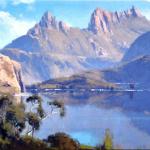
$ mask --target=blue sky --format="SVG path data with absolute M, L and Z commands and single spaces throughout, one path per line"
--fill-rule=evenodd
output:
M 28 29 L 32 27 L 35 23 L 39 21 L 44 12 L 48 10 L 49 11 L 59 20 L 62 20 L 70 25 L 74 27 L 86 28 L 90 19 L 90 16 L 94 9 L 98 7 L 106 9 L 111 11 L 115 11 L 117 10 L 119 11 L 124 10 L 129 8 L 133 5 L 136 7 L 140 8 L 142 12 L 146 17 L 150 19 L 150 0 L 121 0 L 123 1 L 117 0 L 97 0 L 93 1 L 81 0 L 82 1 L 77 0 L 71 1 L 73 0 L 62 1 L 64 0 L 0 0 L 0 48 L 1 48 L 5 45 L 10 42 L 14 39 L 26 33 Z

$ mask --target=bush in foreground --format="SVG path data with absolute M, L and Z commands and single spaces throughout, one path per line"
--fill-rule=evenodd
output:
M 79 146 L 79 142 L 76 141 L 71 138 L 70 137 L 70 136 L 64 133 L 56 133 L 56 134 L 48 136 L 49 137 L 45 140 L 51 147 L 56 148 L 60 150 L 79 150 L 80 144 Z

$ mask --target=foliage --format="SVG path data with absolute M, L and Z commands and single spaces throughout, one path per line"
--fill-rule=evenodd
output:
M 37 139 L 27 136 L 25 137 L 23 137 L 17 140 L 18 139 L 9 140 L 9 142 L 5 140 L 5 141 L 0 140 L 0 149 L 3 150 L 52 150 L 46 143 L 41 140 Z
M 40 119 L 39 119 L 37 115 L 36 117 L 36 114 L 30 112 L 30 113 L 27 114 L 27 118 L 30 125 L 33 126 L 37 131 L 39 129 L 40 125 L 39 121 L 40 123 Z
M 5 118 L 6 113 L 6 109 L 7 109 L 10 104 L 11 106 L 11 103 L 8 97 L 9 96 L 3 96 L 1 97 L 0 98 L 0 122 L 3 122 Z
M 27 120 L 28 124 L 31 128 L 31 130 L 26 132 L 28 133 L 32 132 L 32 138 L 34 134 L 35 129 L 36 130 L 39 130 L 41 121 L 49 115 L 50 114 L 47 114 L 44 110 L 42 106 L 42 100 L 40 96 L 36 95 L 31 95 L 33 96 L 28 97 L 26 100 L 27 103 L 31 103 L 32 105 L 30 109 L 30 113 L 29 111 L 26 116 L 27 116 Z M 48 103 L 51 109 L 51 112 L 49 113 L 52 113 L 54 109 L 58 109 L 59 111 L 60 116 L 62 116 L 62 118 L 65 114 L 65 108 L 63 103 L 55 100 L 56 101 L 52 101 Z
M 14 127 L 17 131 L 18 132 L 22 132 L 22 131 L 25 127 L 25 119 L 26 121 L 25 114 L 23 108 L 19 105 L 15 106 L 17 105 L 12 105 L 7 109 L 6 116 L 6 123 L 8 123 L 12 125 L 12 127 Z
M 89 145 L 82 145 L 81 144 L 80 149 L 85 150 L 83 149 L 89 150 L 93 149 L 93 147 Z
M 45 113 L 42 106 L 41 102 L 40 102 L 38 107 L 37 109 L 38 115 L 41 117 L 39 118 L 44 118 L 45 114 Z
M 41 97 L 37 95 L 29 96 L 26 100 L 27 103 L 31 103 L 31 109 L 28 110 L 30 111 L 25 111 L 25 107 L 23 103 L 18 104 L 14 104 L 8 96 L 4 96 L 0 98 L 0 149 L 9 150 L 23 150 L 27 149 L 44 150 L 53 149 L 48 146 L 49 145 L 41 140 L 40 140 L 33 138 L 33 135 L 35 130 L 39 130 L 41 122 L 44 117 L 46 117 L 45 111 L 43 110 Z M 54 102 L 49 103 L 52 109 L 59 109 L 60 111 L 60 116 L 64 116 L 65 112 L 64 104 L 58 101 L 54 101 Z M 22 132 L 25 127 L 25 125 L 29 125 L 31 127 L 32 137 L 23 137 L 22 139 L 21 134 Z
M 61 117 L 64 117 L 65 115 L 65 110 L 64 103 L 60 101 L 56 100 L 52 101 L 48 103 L 51 107 L 51 111 L 52 113 L 54 109 L 59 109 L 59 113 Z
M 105 134 L 104 145 L 103 146 L 105 150 L 112 150 L 113 149 L 113 145 L 112 136 L 109 129 L 106 129 Z
M 34 113 L 30 112 L 28 113 L 27 114 L 27 120 L 29 124 L 32 128 L 32 138 L 35 130 L 39 130 L 40 126 L 40 118 Z
M 10 140 L 6 139 L 0 138 L 0 149 L 3 150 L 7 150 L 8 145 L 10 144 Z
M 11 138 L 13 136 L 19 136 L 19 135 L 25 127 L 25 119 L 24 106 L 23 104 L 19 104 L 17 105 L 13 104 L 11 100 L 10 100 L 8 96 L 4 96 L 0 98 L 0 106 L 1 110 L 0 115 L 1 116 L 0 123 L 0 137 L 4 139 L 9 138 Z
M 27 113 L 26 116 L 28 124 L 30 125 L 32 130 L 31 129 L 32 135 L 33 138 L 34 133 L 35 130 L 39 130 L 40 126 L 40 125 L 42 118 L 44 118 L 45 113 L 42 107 L 42 100 L 40 96 L 36 95 L 33 95 L 29 97 L 26 99 L 27 104 L 28 103 L 30 102 L 32 104 L 32 108 L 31 107 L 30 112 Z M 37 106 L 35 110 L 31 109 L 33 108 L 36 107 L 33 105 L 37 104 Z M 27 132 L 30 133 L 30 131 Z
M 32 102 L 33 104 L 38 103 L 40 103 L 42 101 L 41 97 L 36 94 L 35 95 L 29 96 L 26 100 L 26 102 Z
M 60 150 L 78 150 L 80 146 L 79 143 L 71 138 L 67 134 L 63 133 L 56 133 L 56 134 L 48 136 L 48 137 L 45 141 L 51 145 L 52 147 L 57 148 Z
M 33 108 L 35 109 L 30 109 L 30 111 L 25 112 L 25 107 L 23 103 L 22 103 L 15 105 L 12 102 L 7 96 L 4 96 L 0 98 L 0 149 L 3 150 L 56 150 L 87 150 L 91 150 L 95 148 L 88 146 L 83 145 L 81 147 L 79 143 L 73 139 L 68 135 L 64 133 L 57 133 L 53 135 L 49 135 L 47 139 L 43 141 L 35 138 L 33 136 L 35 130 L 39 130 L 42 119 L 44 119 L 47 115 L 43 109 L 42 104 L 42 98 L 37 95 L 33 95 L 26 99 L 27 103 L 31 103 Z M 109 150 L 113 149 L 113 143 L 111 134 L 109 129 L 107 129 L 105 133 L 105 137 L 103 145 L 96 148 L 98 150 Z M 63 103 L 59 101 L 56 100 L 48 103 L 51 109 L 51 114 L 54 109 L 59 109 L 60 115 L 60 116 L 64 116 L 65 114 L 65 108 Z M 31 127 L 32 137 L 28 136 L 22 137 L 21 134 L 23 130 L 27 124 Z

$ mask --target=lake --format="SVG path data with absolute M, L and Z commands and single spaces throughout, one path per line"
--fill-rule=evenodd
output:
M 113 137 L 113 141 L 115 146 L 120 146 L 127 149 L 132 148 L 150 148 L 150 92 L 148 91 L 138 90 L 140 91 L 133 91 L 111 92 L 107 91 L 99 92 L 48 92 L 40 94 L 44 100 L 43 104 L 46 111 L 50 110 L 48 104 L 47 106 L 47 101 L 57 100 L 64 101 L 66 109 L 66 113 L 65 117 L 61 118 L 58 113 L 54 113 L 44 120 L 42 123 L 40 130 L 36 132 L 36 137 L 43 139 L 47 137 L 48 135 L 53 134 L 57 132 L 64 132 L 68 134 L 72 137 L 78 140 L 82 144 L 86 144 L 94 146 L 103 143 L 104 136 L 106 128 L 109 128 L 111 132 Z

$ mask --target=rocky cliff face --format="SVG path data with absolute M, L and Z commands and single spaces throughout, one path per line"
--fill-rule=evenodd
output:
M 8 56 L 12 59 L 17 61 L 21 63 L 23 72 L 23 79 L 26 84 L 29 84 L 46 80 L 53 78 L 64 77 L 79 73 L 79 72 L 94 69 L 107 67 L 121 60 L 125 52 L 129 47 L 130 45 L 138 36 L 147 31 L 150 30 L 150 22 L 143 17 L 141 15 L 135 8 L 129 10 L 124 12 L 117 12 L 115 13 L 100 9 L 97 9 L 93 12 L 89 27 L 86 29 L 82 29 L 70 27 L 62 21 L 57 21 L 55 17 L 51 15 L 51 13 L 47 12 L 43 15 L 40 21 L 24 35 L 14 40 L 9 44 L 4 47 L 1 51 L 1 53 Z M 95 31 L 100 31 L 101 31 L 96 34 L 95 35 Z
M 115 11 L 117 12 L 109 12 L 109 11 L 98 8 L 93 12 L 91 18 L 88 28 L 89 30 L 95 33 L 100 33 L 98 32 L 107 33 L 111 33 L 112 31 L 111 27 L 113 23 L 114 24 L 119 23 L 126 20 L 130 18 L 143 17 L 140 11 L 141 10 L 139 10 L 133 6 L 131 9 L 125 11 L 119 12 Z
M 22 85 L 21 72 L 21 68 L 20 64 L 12 60 L 8 57 L 0 54 L 0 93 L 7 93 L 12 94 L 21 92 L 21 90 L 23 83 Z

